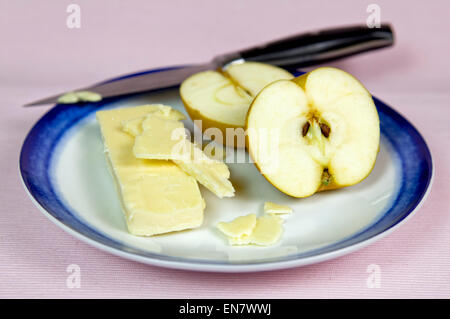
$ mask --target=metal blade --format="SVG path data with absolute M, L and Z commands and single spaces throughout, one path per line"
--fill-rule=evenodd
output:
M 213 63 L 206 64 L 200 64 L 191 66 L 158 71 L 154 72 L 144 73 L 129 77 L 125 76 L 121 77 L 117 80 L 107 81 L 87 87 L 75 90 L 76 91 L 86 90 L 98 93 L 104 98 L 142 92 L 179 85 L 186 78 L 195 73 L 215 68 L 217 66 Z M 27 106 L 32 106 L 46 104 L 53 104 L 58 103 L 58 98 L 66 92 L 59 94 L 24 105 Z

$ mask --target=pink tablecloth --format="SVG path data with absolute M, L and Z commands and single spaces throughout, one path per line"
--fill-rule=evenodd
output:
M 297 269 L 249 274 L 224 274 L 196 273 L 158 268 L 131 262 L 97 250 L 73 238 L 49 222 L 33 205 L 22 188 L 17 169 L 20 146 L 28 130 L 49 107 L 22 108 L 23 103 L 57 92 L 97 81 L 123 73 L 160 66 L 205 61 L 216 53 L 225 52 L 301 31 L 336 25 L 366 23 L 368 3 L 359 1 L 157 1 L 127 1 L 49 1 L 1 0 L 0 5 L 0 138 L 1 144 L 0 169 L 2 181 L 0 185 L 0 297 L 179 297 L 204 298 L 209 297 L 284 298 L 319 297 L 450 297 L 450 128 L 450 81 L 449 2 L 444 0 L 420 2 L 402 1 L 378 1 L 382 20 L 392 22 L 396 30 L 397 44 L 394 48 L 367 54 L 331 64 L 345 69 L 359 77 L 374 94 L 390 104 L 407 117 L 423 134 L 432 149 L 436 170 L 433 188 L 429 197 L 420 211 L 399 230 L 366 249 L 332 261 Z M 75 2 L 81 7 L 81 29 L 70 29 L 66 26 L 67 6 Z M 67 287 L 67 267 L 72 264 L 79 265 L 81 275 L 80 288 Z M 369 272 L 372 268 L 379 271 L 379 285 L 368 285 Z

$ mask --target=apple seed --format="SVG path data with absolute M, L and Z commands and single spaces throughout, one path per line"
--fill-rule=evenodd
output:
M 303 126 L 302 131 L 302 136 L 305 137 L 308 132 L 309 128 L 310 128 L 310 124 L 308 120 Z
M 319 124 L 322 134 L 327 138 L 328 138 L 330 133 L 330 129 L 329 126 L 323 123 L 321 123 Z

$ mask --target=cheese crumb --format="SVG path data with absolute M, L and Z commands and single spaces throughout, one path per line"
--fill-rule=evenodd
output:
M 217 227 L 227 238 L 230 245 L 247 245 L 252 244 L 260 246 L 271 246 L 278 242 L 283 232 L 283 219 L 276 216 L 263 216 L 257 219 L 255 214 L 250 214 L 248 215 L 239 217 L 230 222 L 222 222 L 218 223 Z
M 263 216 L 259 218 L 258 217 L 256 225 L 251 235 L 249 240 L 251 244 L 262 246 L 270 246 L 275 244 L 280 239 L 283 232 L 283 219 L 277 216 Z
M 219 222 L 216 227 L 224 234 L 228 237 L 229 245 L 244 245 L 249 243 L 248 240 L 254 229 L 256 225 L 257 221 L 255 214 L 249 214 L 249 215 L 237 217 L 237 218 L 230 222 Z
M 65 104 L 72 104 L 80 102 L 97 102 L 102 100 L 102 96 L 98 93 L 90 91 L 76 91 L 74 92 L 69 92 L 60 96 L 58 99 L 58 103 Z
M 272 202 L 265 202 L 264 207 L 264 212 L 267 214 L 271 215 L 288 214 L 292 213 L 293 211 L 291 207 L 284 205 L 277 204 Z

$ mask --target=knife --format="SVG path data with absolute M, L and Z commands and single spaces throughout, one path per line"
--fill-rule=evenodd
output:
M 217 56 L 208 63 L 204 64 L 197 64 L 183 67 L 167 69 L 162 72 L 145 72 L 132 76 L 124 76 L 79 89 L 74 91 L 91 91 L 99 94 L 105 98 L 176 86 L 189 76 L 198 72 L 226 67 L 228 64 L 243 61 L 250 61 L 266 63 L 289 69 L 299 68 L 322 63 L 364 52 L 389 46 L 394 43 L 394 36 L 390 24 L 384 24 L 377 28 L 369 28 L 365 25 L 353 26 L 321 30 L 317 32 L 304 33 L 236 52 L 221 55 Z M 29 106 L 57 103 L 60 96 L 64 93 L 56 95 L 24 105 Z

